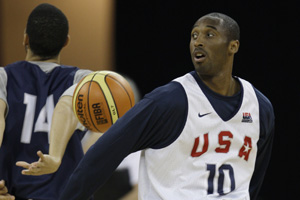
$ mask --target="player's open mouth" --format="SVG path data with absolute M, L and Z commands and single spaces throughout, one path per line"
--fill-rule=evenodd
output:
M 204 53 L 200 52 L 195 52 L 194 55 L 194 60 L 197 62 L 203 62 L 204 61 L 206 57 Z

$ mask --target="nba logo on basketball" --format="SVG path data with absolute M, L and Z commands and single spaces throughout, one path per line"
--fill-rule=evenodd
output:
M 251 121 L 253 121 L 250 113 L 243 113 L 243 117 L 242 122 L 251 123 L 253 122 Z

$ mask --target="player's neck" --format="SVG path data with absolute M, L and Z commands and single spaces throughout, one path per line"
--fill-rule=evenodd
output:
M 47 59 L 45 59 L 32 53 L 32 51 L 28 50 L 27 49 L 27 53 L 25 59 L 27 61 L 35 61 L 46 62 L 50 62 L 60 64 L 60 57 L 58 54 L 58 56 Z
M 238 81 L 233 78 L 231 74 L 229 75 L 223 75 L 225 74 L 218 76 L 200 76 L 201 80 L 213 91 L 221 95 L 226 96 L 232 96 L 240 91 L 240 85 Z

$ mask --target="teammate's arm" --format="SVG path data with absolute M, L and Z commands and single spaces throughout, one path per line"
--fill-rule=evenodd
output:
M 81 141 L 84 154 L 85 154 L 90 147 L 104 134 L 102 133 L 98 133 L 90 131 L 87 131 L 87 132 L 83 138 L 82 141 Z
M 37 153 L 39 157 L 39 161 L 30 164 L 26 162 L 20 161 L 15 164 L 26 169 L 22 171 L 22 175 L 40 175 L 52 173 L 56 172 L 60 165 L 67 145 L 77 126 L 78 121 L 75 116 L 72 109 L 72 96 L 64 96 L 60 98 L 60 99 L 55 108 L 53 113 L 51 129 L 50 134 L 50 140 L 49 155 L 44 154 L 40 151 Z
M 6 93 L 7 78 L 6 71 L 5 73 L 4 67 L 0 67 L 0 149 L 2 144 L 4 134 L 5 126 L 5 117 L 7 109 L 6 100 L 7 91 Z
M 3 67 L 0 67 L 0 109 L 0 149 L 2 144 L 4 134 L 5 126 L 5 118 L 7 110 L 7 105 L 5 100 L 3 99 L 6 99 L 6 86 L 7 78 L 6 73 Z M 6 186 L 5 187 L 5 182 L 4 180 L 0 180 L 0 200 L 13 200 L 16 198 L 12 195 L 8 194 L 8 190 Z
M 5 116 L 6 108 L 6 104 L 1 98 L 0 101 L 0 149 L 2 144 L 4 134 L 5 126 Z

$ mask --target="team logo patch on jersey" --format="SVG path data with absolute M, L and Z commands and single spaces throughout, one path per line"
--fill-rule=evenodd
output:
M 243 113 L 242 123 L 243 122 L 248 123 L 252 123 L 253 121 L 250 113 Z

